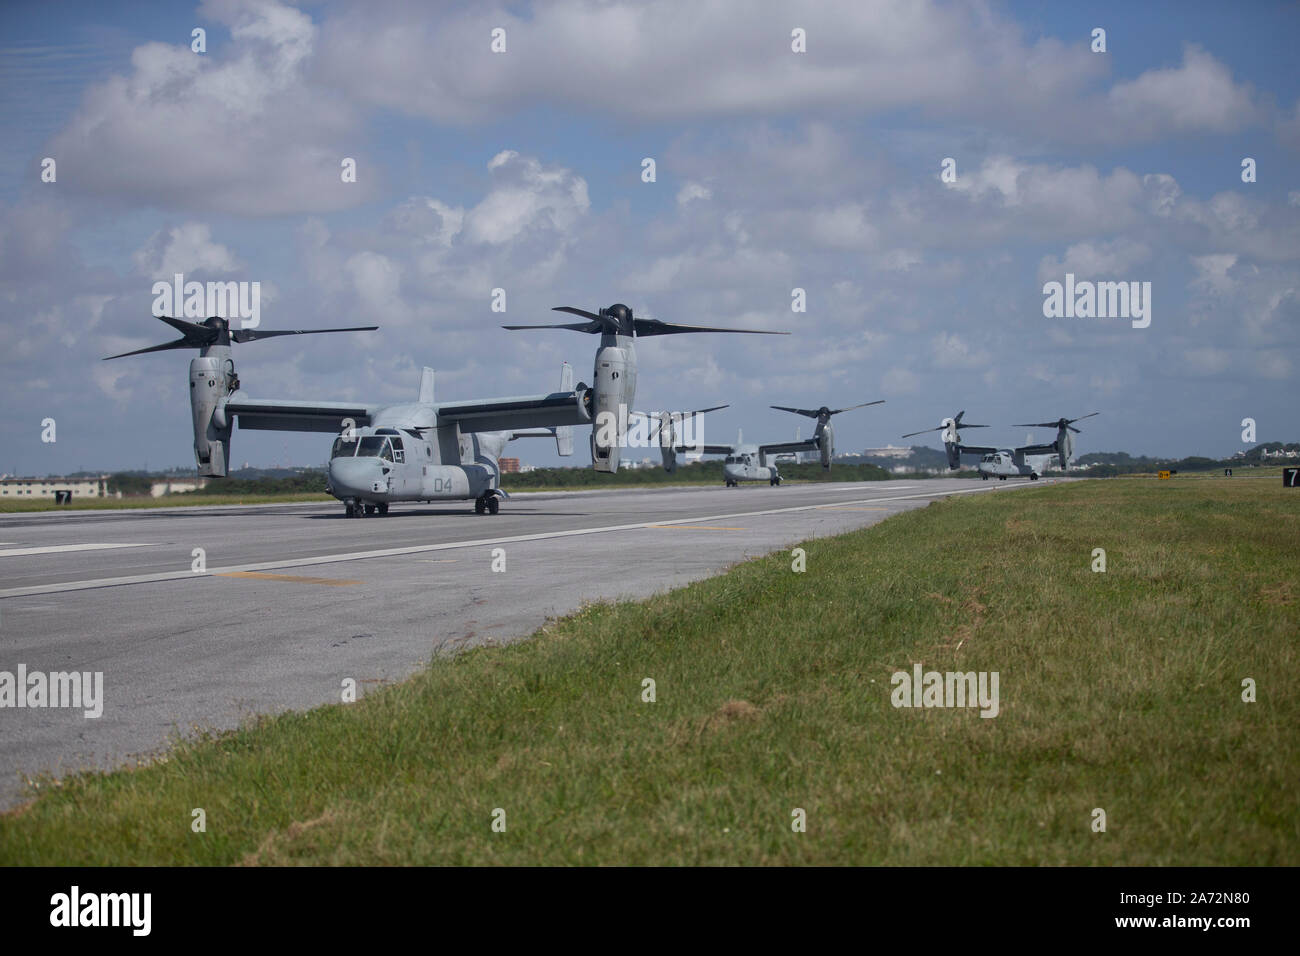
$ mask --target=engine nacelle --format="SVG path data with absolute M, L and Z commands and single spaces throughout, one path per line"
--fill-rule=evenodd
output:
M 677 437 L 675 422 L 670 412 L 660 412 L 660 429 L 658 437 L 660 444 L 664 470 L 669 473 L 674 473 L 677 465 L 676 452 Z
M 947 455 L 948 469 L 953 470 L 959 469 L 960 464 L 960 444 L 953 442 L 945 442 L 945 450 Z
M 834 451 L 833 427 L 828 423 L 820 426 L 816 435 L 821 464 L 823 468 L 829 470 Z
M 227 474 L 231 428 L 225 417 L 223 404 L 228 392 L 228 384 L 224 368 L 225 360 L 215 356 L 194 358 L 190 364 L 190 392 L 193 422 L 194 444 L 198 474 L 204 476 L 223 477 Z
M 1069 462 L 1073 457 L 1073 439 L 1067 427 L 1058 428 L 1058 434 L 1056 442 L 1058 454 L 1058 461 L 1060 469 L 1064 472 L 1068 467 Z
M 615 346 L 606 346 L 597 350 L 594 372 L 593 426 L 591 440 L 593 464 L 596 471 L 613 473 L 618 471 L 621 449 L 624 442 L 630 398 L 635 386 L 633 378 L 635 365 L 631 363 L 626 349 Z

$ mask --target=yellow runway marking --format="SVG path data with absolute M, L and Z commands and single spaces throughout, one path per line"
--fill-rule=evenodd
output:
M 663 525 L 652 525 L 646 526 L 652 528 L 668 529 L 691 530 L 720 530 L 733 531 L 746 530 L 748 529 L 737 527 L 707 526 L 703 525 L 684 525 L 667 524 Z
M 360 583 L 360 581 L 317 577 L 285 575 L 256 572 L 231 572 L 229 573 L 219 573 L 213 576 L 233 577 L 288 582 L 318 584 L 330 586 L 348 586 Z

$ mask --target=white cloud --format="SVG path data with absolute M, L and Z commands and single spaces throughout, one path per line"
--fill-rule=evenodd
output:
M 712 191 L 707 187 L 695 181 L 688 181 L 681 188 L 677 194 L 676 201 L 679 205 L 685 205 L 694 200 L 706 200 L 712 198 Z
M 536 225 L 565 235 L 590 208 L 587 185 L 584 179 L 561 167 L 545 167 L 535 158 L 521 156 L 513 150 L 499 152 L 489 163 L 488 168 L 493 174 L 493 187 L 487 196 L 464 216 L 464 234 L 469 241 L 496 245 L 513 240 L 525 230 Z
M 909 370 L 902 368 L 890 368 L 881 379 L 881 387 L 887 396 L 916 394 L 920 388 L 920 379 L 916 374 Z
M 939 368 L 976 368 L 988 364 L 991 360 L 989 353 L 981 349 L 974 349 L 954 333 L 940 332 L 932 342 L 934 361 L 935 366 Z
M 222 211 L 252 216 L 341 209 L 368 199 L 380 172 L 356 151 L 358 119 L 345 97 L 310 85 L 307 76 L 317 30 L 306 13 L 270 0 L 214 0 L 200 7 L 200 14 L 230 26 L 230 53 L 193 54 L 188 44 L 149 43 L 134 49 L 128 75 L 115 75 L 89 89 L 74 116 L 48 147 L 64 169 L 76 172 L 59 180 L 70 190 L 88 192 L 120 202 Z M 359 160 L 357 183 L 341 182 L 342 157 Z
M 1133 130 L 1146 129 L 1149 135 L 1194 132 L 1233 133 L 1262 119 L 1250 87 L 1235 84 L 1228 68 L 1198 46 L 1190 45 L 1185 49 L 1182 66 L 1176 68 L 1149 70 L 1130 82 L 1117 83 L 1109 92 L 1109 102 L 1116 118 Z
M 155 232 L 145 244 L 133 253 L 132 258 L 138 273 L 153 278 L 169 278 L 177 273 L 227 274 L 242 268 L 243 264 L 226 246 L 212 241 L 210 227 L 203 223 L 190 221 L 171 228 Z
M 1145 244 L 1125 237 L 1114 240 L 1076 243 L 1068 247 L 1060 260 L 1045 256 L 1040 262 L 1037 275 L 1040 282 L 1060 281 L 1066 273 L 1072 273 L 1079 279 L 1110 279 L 1115 280 L 1136 278 L 1134 267 L 1144 263 L 1151 257 L 1151 249 Z

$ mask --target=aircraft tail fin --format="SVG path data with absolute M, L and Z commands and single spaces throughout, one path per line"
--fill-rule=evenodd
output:
M 418 400 L 420 404 L 432 404 L 434 401 L 434 395 L 435 373 L 433 369 L 425 366 L 422 371 L 419 395 Z

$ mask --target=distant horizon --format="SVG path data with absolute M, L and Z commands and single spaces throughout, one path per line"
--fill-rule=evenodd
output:
M 121 474 L 157 475 L 178 474 L 191 475 L 196 469 L 195 465 L 170 467 L 159 470 L 145 470 L 138 468 L 127 468 L 93 471 L 81 470 L 63 473 L 27 474 L 0 472 L 0 480 L 13 479 L 68 478 L 111 476 Z M 1248 453 L 1251 449 L 1245 449 L 1232 455 L 1221 456 L 1197 454 L 1171 455 L 1141 455 L 1119 450 L 1087 451 L 1076 454 L 1072 462 L 1093 455 L 1114 455 L 1125 454 L 1136 460 L 1163 461 L 1177 461 L 1198 458 L 1214 461 L 1229 461 L 1237 454 Z M 231 478 L 241 471 L 257 471 L 328 470 L 327 460 L 316 464 L 247 464 L 231 469 Z M 517 455 L 505 455 L 501 457 L 517 459 L 521 466 L 557 469 L 590 467 L 590 463 L 537 464 Z M 1300 441 L 1260 440 L 1251 447 L 1258 449 L 1271 445 L 1300 445 Z M 837 451 L 835 460 L 851 457 L 879 457 L 865 455 L 858 451 Z M 922 448 L 943 456 L 944 449 L 925 445 L 894 446 L 912 449 Z M 709 456 L 701 461 L 721 460 L 714 456 Z M 871 446 L 879 449 L 887 446 Z

